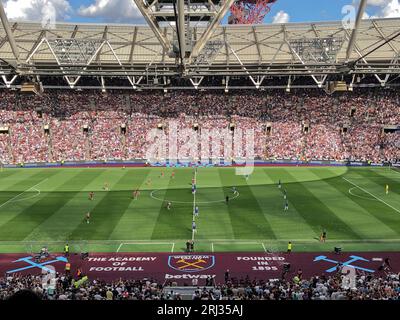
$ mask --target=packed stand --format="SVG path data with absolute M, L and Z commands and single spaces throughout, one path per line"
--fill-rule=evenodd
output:
M 343 271 L 330 276 L 315 276 L 309 279 L 304 279 L 301 270 L 292 276 L 280 279 L 258 280 L 227 278 L 223 284 L 215 283 L 206 283 L 208 287 L 195 285 L 192 300 L 400 300 L 400 274 L 388 273 L 373 276 L 368 274 L 359 274 L 354 279 L 348 278 Z M 182 296 L 174 292 L 174 287 L 169 283 L 162 284 L 152 279 L 134 280 L 120 280 L 110 283 L 99 280 L 82 280 L 83 275 L 76 279 L 68 275 L 56 274 L 55 278 L 49 278 L 45 275 L 39 276 L 25 275 L 9 275 L 4 278 L 0 278 L 0 300 L 14 299 L 22 292 L 26 295 L 20 295 L 21 300 L 26 297 L 44 300 L 182 300 Z
M 40 96 L 26 96 L 9 91 L 0 91 L 0 127 L 7 130 L 0 135 L 0 150 L 10 149 L 0 160 L 5 163 L 98 160 L 127 160 L 148 158 L 148 147 L 161 139 L 166 139 L 165 149 L 169 148 L 170 123 L 178 122 L 177 151 L 180 157 L 204 158 L 210 155 L 214 157 L 252 157 L 245 152 L 249 141 L 241 132 L 254 132 L 254 158 L 266 159 L 357 160 L 380 162 L 384 161 L 399 162 L 398 134 L 382 133 L 385 126 L 400 126 L 400 109 L 399 96 L 395 90 L 362 89 L 351 93 L 328 95 L 319 90 L 310 89 L 283 93 L 279 91 L 234 91 L 227 93 L 203 91 L 176 91 L 164 93 L 158 91 L 130 92 L 111 92 L 104 94 L 93 91 L 78 92 L 50 91 Z M 157 156 L 164 157 L 169 150 L 158 150 Z M 213 138 L 207 134 L 213 129 Z

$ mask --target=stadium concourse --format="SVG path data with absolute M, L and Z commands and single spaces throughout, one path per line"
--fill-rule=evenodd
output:
M 229 132 L 231 124 L 242 130 L 254 130 L 255 140 L 255 156 L 259 159 L 319 160 L 389 162 L 394 163 L 400 160 L 399 135 L 397 127 L 400 122 L 400 99 L 397 90 L 360 89 L 353 93 L 328 95 L 318 89 L 304 89 L 282 95 L 279 91 L 264 92 L 260 91 L 220 93 L 203 91 L 176 91 L 165 93 L 154 91 L 138 93 L 111 92 L 104 94 L 96 92 L 50 91 L 40 96 L 27 96 L 8 91 L 1 91 L 0 108 L 0 162 L 4 164 L 18 164 L 69 161 L 95 161 L 145 159 L 150 131 L 162 124 L 164 133 L 168 134 L 169 124 L 173 121 L 178 123 L 178 152 L 182 157 L 201 158 L 200 144 L 187 147 L 187 129 L 193 135 L 201 136 L 203 130 L 215 129 L 220 135 L 216 140 L 215 156 L 223 158 L 223 133 Z M 199 127 L 200 131 L 193 131 L 196 123 Z M 232 154 L 235 158 L 243 154 Z M 179 134 L 185 131 L 183 138 Z

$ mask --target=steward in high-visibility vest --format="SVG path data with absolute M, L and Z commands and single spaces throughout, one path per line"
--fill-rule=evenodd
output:
M 66 273 L 70 273 L 71 269 L 71 265 L 68 261 L 65 266 L 65 271 Z
M 288 243 L 287 252 L 290 253 L 291 253 L 292 249 L 292 243 L 290 242 Z
M 67 243 L 64 248 L 65 257 L 66 256 L 70 255 L 69 254 L 69 246 Z

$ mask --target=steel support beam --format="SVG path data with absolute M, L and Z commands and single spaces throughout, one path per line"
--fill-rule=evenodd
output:
M 372 68 L 368 62 L 364 57 L 363 59 L 363 55 L 361 51 L 361 50 L 355 42 L 354 45 L 353 45 L 356 52 L 365 64 L 368 69 L 372 69 Z M 385 85 L 382 83 L 384 82 L 377 73 L 374 73 L 375 78 L 376 78 L 381 85 Z M 347 35 L 349 36 L 349 32 L 346 30 Z
M 75 38 L 78 31 L 79 27 L 78 25 L 75 25 L 74 30 L 71 36 L 71 39 L 74 39 Z
M 47 33 L 46 30 L 42 30 L 36 41 L 29 52 L 28 52 L 27 56 L 30 57 L 35 50 L 35 53 L 38 49 L 39 43 L 43 43 L 42 40 L 46 37 Z
M 108 26 L 105 26 L 103 33 L 102 39 L 104 43 L 105 42 L 106 42 L 108 38 Z M 103 50 L 100 50 L 97 55 L 95 59 L 95 60 L 97 64 L 100 60 L 101 55 L 102 51 Z
M 142 14 L 144 18 L 152 30 L 159 41 L 162 47 L 168 52 L 170 51 L 171 46 L 170 42 L 168 38 L 164 37 L 157 22 L 154 17 L 150 16 L 149 10 L 146 6 L 143 0 L 132 0 L 136 5 L 138 9 Z
M 185 58 L 186 46 L 186 36 L 185 15 L 185 5 L 184 0 L 177 0 L 178 8 L 178 17 L 179 37 L 179 42 L 181 57 L 181 58 L 183 62 Z
M 194 77 L 189 79 L 195 89 L 199 89 L 198 88 L 203 80 L 204 79 L 204 75 L 203 77 Z
M 259 89 L 259 88 L 263 81 L 265 77 L 266 76 L 257 76 L 257 80 L 255 80 L 253 76 L 249 73 L 247 69 L 237 54 L 232 47 L 228 44 L 229 48 L 232 52 L 235 57 L 241 66 L 243 70 L 247 73 L 250 79 L 256 88 Z
M 361 0 L 359 8 L 357 14 L 355 23 L 354 28 L 351 35 L 346 53 L 346 62 L 348 62 L 350 58 L 353 51 L 356 40 L 358 34 L 358 30 L 364 13 L 367 5 L 367 0 Z
M 222 5 L 220 10 L 209 25 L 195 45 L 191 54 L 191 60 L 192 60 L 197 57 L 206 44 L 207 42 L 211 37 L 216 28 L 220 25 L 220 23 L 224 17 L 235 0 L 225 0 L 224 4 Z
M 387 43 L 394 52 L 394 56 L 392 61 L 390 62 L 394 65 L 396 65 L 399 61 L 400 57 L 400 53 L 398 49 L 391 43 L 393 42 L 389 42 Z M 380 35 L 381 36 L 383 40 L 387 41 L 388 40 L 387 36 L 386 36 L 378 25 L 376 21 L 373 20 L 372 23 L 374 27 Z M 386 84 L 390 77 L 390 74 L 387 74 L 385 78 L 381 84 L 384 86 Z
M 129 56 L 129 63 L 131 64 L 133 63 L 133 59 L 134 53 L 136 42 L 138 30 L 138 27 L 135 27 L 133 35 L 132 43 Z
M 8 78 L 7 77 L 3 75 L 2 78 L 3 81 L 7 88 L 11 88 L 11 86 L 17 78 L 19 76 L 15 75 L 14 75 L 10 81 L 6 79 Z
M 284 34 L 284 41 L 290 50 L 292 54 L 294 61 L 296 57 L 302 65 L 304 65 L 305 68 L 315 82 L 318 86 L 321 89 L 327 77 L 327 75 L 323 75 L 320 80 L 318 80 L 315 74 L 311 71 L 307 65 L 300 56 L 293 48 L 289 41 L 287 39 L 287 31 L 285 25 L 284 27 L 283 25 L 282 30 Z
M 0 50 L 3 46 L 8 40 L 7 36 L 6 36 L 1 40 L 0 45 Z M 18 25 L 18 23 L 14 23 L 11 29 L 13 33 L 15 31 Z
M 20 64 L 20 54 L 19 49 L 17 45 L 12 31 L 7 17 L 3 6 L 2 1 L 0 1 L 0 17 L 4 29 L 15 59 L 18 65 Z
M 257 60 L 259 60 L 259 64 L 263 63 L 262 62 L 262 55 L 260 47 L 260 42 L 259 44 L 258 36 L 256 30 L 256 29 L 253 25 L 252 30 L 253 34 L 255 43 L 256 45 L 258 55 L 259 59 Z

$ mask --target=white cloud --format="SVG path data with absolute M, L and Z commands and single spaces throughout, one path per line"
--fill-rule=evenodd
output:
M 68 0 L 5 0 L 4 6 L 6 13 L 9 19 L 18 20 L 23 20 L 42 21 L 43 15 L 47 12 L 46 7 L 50 6 L 54 7 L 56 14 L 56 20 L 65 20 L 69 18 L 69 14 L 73 11 Z
M 389 0 L 368 0 L 367 3 L 367 5 L 374 6 L 381 6 L 385 5 L 388 1 Z
M 84 17 L 96 18 L 100 18 L 106 21 L 111 22 L 137 22 L 138 20 L 143 21 L 143 18 L 140 12 L 135 5 L 133 0 L 94 0 L 94 2 L 88 6 L 81 6 L 78 11 L 78 14 Z
M 281 10 L 274 16 L 272 23 L 285 23 L 289 22 L 290 18 L 289 14 Z
M 381 10 L 381 14 L 380 15 L 385 18 L 393 18 L 400 17 L 400 4 L 399 0 L 392 0 Z
M 370 16 L 368 14 L 364 15 L 363 19 L 374 18 L 396 18 L 400 17 L 400 0 L 368 0 L 367 5 L 368 3 L 369 9 L 369 10 L 374 11 L 374 14 Z M 357 5 L 359 4 L 359 0 L 353 0 L 353 4 Z

